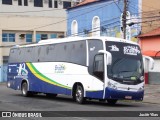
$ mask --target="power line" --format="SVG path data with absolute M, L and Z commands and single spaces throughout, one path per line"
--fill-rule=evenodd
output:
M 122 13 L 122 11 L 120 7 L 118 5 L 115 0 L 113 0 L 120 12 Z
M 5 48 L 5 47 L 12 47 L 18 44 L 14 44 L 14 45 L 6 45 L 6 46 L 0 46 L 0 48 Z M 109 27 L 105 29 L 108 29 L 108 30 L 112 28 L 115 28 L 115 27 L 120 27 L 120 24 L 119 25 L 115 25 L 116 26 Z M 90 31 L 88 32 L 92 33 L 97 31 L 100 31 L 100 30 L 94 30 L 94 31 L 91 31 L 92 29 L 89 29 Z M 32 43 L 28 43 L 28 44 L 26 43 L 26 44 L 19 44 L 19 45 L 29 45 L 29 44 L 35 44 L 36 42 L 33 43 L 33 42 Z M 85 35 L 85 33 L 84 32 L 79 32 L 75 34 L 81 34 L 81 35 Z M 144 21 L 146 24 L 147 22 L 151 22 L 151 21 Z M 142 23 L 142 22 L 138 22 L 134 24 Z M 148 26 L 141 26 L 141 27 L 148 27 Z M 160 20 L 160 18 L 159 19 L 155 19 L 155 22 L 156 20 Z M 105 32 L 106 34 L 111 32 Z M 157 25 L 157 24 L 154 24 L 154 25 Z M 100 26 L 100 27 L 103 27 L 103 26 Z M 68 36 L 65 36 L 65 37 L 68 37 Z M 97 29 L 96 27 L 95 29 Z M 71 35 L 71 36 L 73 36 Z M 153 21 L 153 20 L 152 20 Z M 158 24 L 159 25 L 159 24 Z
M 44 25 L 38 27 L 34 27 L 34 28 L 27 30 L 29 31 L 35 29 L 41 28 L 53 25 L 58 24 L 65 21 L 69 20 L 69 19 L 66 19 L 56 22 Z M 108 3 L 104 5 L 99 7 L 100 8 L 97 8 L 93 10 L 86 12 L 88 13 L 83 13 L 79 15 L 75 16 L 71 18 L 69 18 L 72 19 L 78 17 L 78 16 L 86 14 L 93 11 L 97 10 L 106 6 L 107 5 L 108 7 Z M 26 12 L 41 12 L 39 11 L 23 11 Z M 109 4 L 112 4 L 114 2 L 115 3 L 117 2 L 114 0 Z M 118 8 L 119 6 L 117 4 L 116 4 L 117 6 Z M 46 10 L 41 10 L 44 11 Z M 47 9 L 46 11 L 48 11 Z M 86 9 L 86 8 L 85 7 L 85 9 Z M 22 13 L 23 13 L 23 12 L 22 11 Z M 111 18 L 111 20 L 112 20 L 112 19 Z M 20 28 L 20 27 L 19 26 L 19 28 Z
M 97 10 L 106 6 L 107 5 L 107 6 L 113 3 L 114 2 L 115 4 L 115 0 L 109 4 L 108 2 L 107 4 L 95 9 L 87 12 L 88 13 L 83 13 L 79 15 L 75 16 L 69 19 L 72 19 L 78 17 L 78 16 L 86 14 L 93 11 Z M 67 20 L 70 20 L 68 19 L 64 19 L 64 20 L 53 23 L 52 23 L 45 25 L 33 28 L 34 29 L 42 28 L 45 27 L 56 24 L 63 22 Z M 116 17 L 115 19 L 119 18 L 120 17 Z M 109 19 L 112 20 L 114 19 Z M 30 12 L 31 12 L 31 11 L 30 10 Z M 139 19 L 140 19 L 140 18 L 139 17 Z M 109 21 L 109 20 L 108 19 L 108 21 Z M 28 31 L 29 31 L 29 30 L 28 29 Z

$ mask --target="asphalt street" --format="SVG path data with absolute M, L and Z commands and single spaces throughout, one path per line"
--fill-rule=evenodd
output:
M 104 119 L 111 120 L 117 120 L 115 119 L 122 120 L 129 120 L 127 119 L 134 120 L 140 119 L 143 120 L 159 120 L 159 115 L 158 113 L 158 117 L 125 117 L 125 115 L 127 116 L 130 112 L 131 111 L 147 111 L 146 113 L 148 114 L 148 110 L 149 111 L 154 113 L 154 111 L 160 111 L 160 104 L 156 104 L 140 102 L 130 101 L 119 101 L 116 105 L 112 106 L 107 103 L 105 103 L 93 100 L 91 101 L 87 101 L 87 103 L 83 105 L 78 104 L 72 100 L 72 98 L 67 96 L 61 95 L 59 95 L 55 98 L 47 98 L 44 94 L 36 95 L 32 97 L 24 97 L 22 96 L 20 91 L 13 90 L 9 88 L 7 88 L 5 84 L 0 84 L 0 111 L 33 111 L 48 111 L 53 112 L 53 114 L 60 114 L 60 116 L 58 117 L 52 117 L 32 118 L 34 117 L 28 118 L 22 118 L 28 120 L 38 119 L 36 120 L 42 120 L 46 119 L 48 120 L 52 119 L 61 120 L 65 119 L 66 120 L 106 120 Z M 67 112 L 64 111 L 87 111 L 112 112 L 113 110 L 113 114 L 117 114 L 117 111 L 122 111 L 124 115 L 124 117 L 106 117 L 102 116 L 96 117 L 91 117 L 75 116 L 69 117 L 67 116 Z M 95 116 L 92 114 L 96 114 L 96 112 L 89 112 L 87 113 L 92 115 L 90 116 Z M 2 118 L 5 119 L 11 119 L 16 120 L 18 118 Z M 57 113 L 57 111 L 62 111 L 64 112 L 59 112 Z

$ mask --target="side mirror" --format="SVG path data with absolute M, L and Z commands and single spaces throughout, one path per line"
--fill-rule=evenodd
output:
M 149 70 L 153 70 L 154 66 L 154 62 L 153 58 L 152 58 L 148 56 L 143 55 L 143 61 L 145 72 L 148 72 Z
M 112 56 L 110 52 L 103 50 L 99 50 L 98 53 L 101 53 L 106 54 L 107 62 L 106 63 L 107 65 L 111 65 L 112 63 Z

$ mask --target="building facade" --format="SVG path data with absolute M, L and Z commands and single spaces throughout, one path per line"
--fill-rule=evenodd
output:
M 160 46 L 159 48 L 160 40 L 160 22 L 159 20 L 160 16 L 160 11 L 159 7 L 160 5 L 160 1 L 158 0 L 151 0 L 153 1 L 147 0 L 142 0 L 142 28 L 141 35 L 138 36 L 139 41 L 143 54 L 149 56 L 153 58 L 155 63 L 154 64 L 154 69 L 149 71 L 147 77 L 148 84 L 160 84 L 160 67 L 159 69 L 160 63 Z
M 107 36 L 118 37 L 122 38 L 123 36 L 123 24 L 122 20 L 124 5 L 124 0 L 85 0 L 76 6 L 67 9 L 67 19 L 68 17 L 67 26 L 67 35 L 70 36 Z M 141 23 L 139 18 L 141 18 L 141 4 L 142 0 L 128 0 L 127 3 L 127 15 L 126 20 L 127 18 L 126 35 L 126 39 L 136 41 L 138 40 L 134 37 L 137 36 L 141 31 Z
M 154 59 L 154 69 L 149 71 L 147 74 L 148 74 L 146 79 L 148 84 L 160 84 L 160 46 L 159 48 L 160 42 L 160 27 L 157 27 L 159 28 L 150 31 L 146 33 L 139 36 L 137 37 L 141 40 L 139 40 L 139 45 L 140 43 L 141 49 L 143 54 L 151 57 Z
M 153 1 L 149 0 L 142 0 L 142 13 L 141 11 L 142 15 L 142 34 L 149 32 L 157 28 L 158 26 L 159 28 L 160 23 L 159 19 L 160 11 L 160 7 L 159 9 L 160 3 L 160 1 L 158 0 L 151 0 Z
M 66 32 L 66 11 L 65 13 L 66 8 L 71 7 L 71 0 L 0 0 L 0 82 L 5 81 L 6 81 L 7 77 L 6 78 L 7 65 L 10 47 L 14 46 L 15 45 L 28 44 L 37 42 L 42 39 L 54 38 L 64 36 Z

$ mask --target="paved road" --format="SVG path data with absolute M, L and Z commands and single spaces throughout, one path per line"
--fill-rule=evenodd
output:
M 24 97 L 22 96 L 20 91 L 16 91 L 8 88 L 3 84 L 2 86 L 0 83 L 0 111 L 127 111 L 123 113 L 127 115 L 127 112 L 130 111 L 160 111 L 160 105 L 158 104 L 154 104 L 138 102 L 131 101 L 133 102 L 120 101 L 114 106 L 110 106 L 109 104 L 105 103 L 101 103 L 97 101 L 90 101 L 88 102 L 84 105 L 80 105 L 75 102 L 71 99 L 71 97 L 59 95 L 57 98 L 48 98 L 44 95 L 37 95 L 33 97 Z M 114 117 L 110 118 L 102 117 L 95 118 L 97 117 L 84 117 L 78 116 L 76 117 L 62 117 L 46 118 L 45 119 L 50 120 L 50 119 L 63 120 L 61 119 L 70 120 L 98 120 L 96 119 L 103 120 L 105 119 L 110 120 L 117 120 L 115 119 L 124 120 L 129 120 L 127 119 L 134 120 L 140 119 L 143 120 L 151 120 L 149 119 L 155 120 L 159 120 L 159 117 L 140 117 L 131 117 L 133 118 L 125 117 Z M 59 113 L 63 116 L 66 116 L 67 113 Z M 28 119 L 35 119 L 37 118 L 23 118 L 27 120 Z M 43 120 L 44 118 L 38 118 L 36 119 L 38 120 L 42 119 Z M 16 120 L 18 118 L 11 118 L 9 119 L 14 119 Z M 159 115 L 160 117 L 160 114 L 158 114 Z

